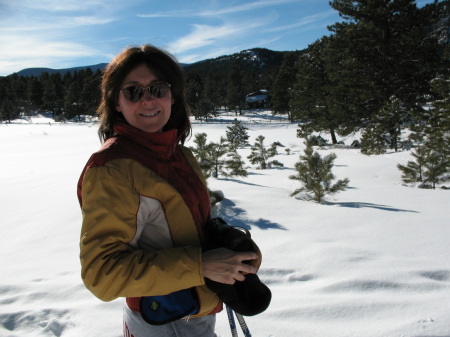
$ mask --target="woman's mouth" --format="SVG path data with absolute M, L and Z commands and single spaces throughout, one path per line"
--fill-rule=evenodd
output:
M 160 113 L 159 109 L 158 111 L 150 112 L 143 113 L 139 114 L 140 116 L 147 117 L 153 117 L 159 114 Z

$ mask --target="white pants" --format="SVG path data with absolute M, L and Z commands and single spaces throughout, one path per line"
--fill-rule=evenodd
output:
M 149 324 L 143 320 L 140 314 L 133 311 L 124 303 L 124 337 L 218 337 L 214 332 L 216 318 L 215 315 L 210 315 L 203 317 L 195 318 L 187 320 L 182 319 L 163 325 L 153 325 Z

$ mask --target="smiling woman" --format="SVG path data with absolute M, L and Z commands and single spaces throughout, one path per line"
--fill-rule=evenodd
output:
M 114 58 L 105 70 L 102 82 L 102 98 L 98 110 L 100 117 L 99 137 L 104 143 L 101 149 L 92 155 L 81 174 L 78 185 L 78 196 L 83 215 L 80 244 L 81 274 L 85 285 L 95 295 L 106 302 L 124 296 L 124 336 L 178 336 L 215 337 L 215 313 L 222 311 L 222 303 L 214 292 L 206 286 L 205 278 L 228 285 L 245 279 L 244 273 L 256 274 L 256 267 L 243 262 L 257 258 L 253 252 L 236 252 L 223 248 L 204 251 L 203 228 L 209 222 L 211 213 L 209 194 L 200 168 L 190 150 L 182 144 L 190 133 L 189 108 L 185 100 L 184 77 L 179 65 L 168 53 L 149 45 L 127 49 Z
M 172 56 L 155 47 L 145 44 L 142 48 L 134 47 L 127 49 L 112 60 L 106 68 L 102 83 L 102 99 L 98 111 L 101 122 L 99 133 L 101 140 L 105 141 L 115 134 L 114 125 L 119 119 L 124 119 L 129 124 L 143 131 L 150 132 L 166 131 L 175 128 L 182 143 L 190 134 L 191 129 L 189 121 L 190 109 L 185 98 L 185 86 L 183 73 L 181 68 Z
M 146 64 L 141 64 L 131 71 L 126 77 L 123 84 L 124 88 L 120 90 L 121 94 L 118 101 L 117 107 L 117 111 L 122 113 L 126 121 L 131 125 L 143 131 L 150 132 L 161 132 L 163 128 L 169 120 L 171 113 L 171 105 L 175 102 L 171 94 L 169 84 L 165 82 L 161 82 L 153 73 Z

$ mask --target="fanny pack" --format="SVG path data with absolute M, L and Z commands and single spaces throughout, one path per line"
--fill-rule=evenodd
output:
M 237 281 L 232 285 L 224 284 L 205 278 L 205 282 L 208 288 L 216 293 L 223 302 L 237 313 L 246 316 L 251 316 L 259 314 L 267 309 L 271 301 L 271 291 L 259 278 L 256 274 L 246 274 L 246 279 L 241 282 Z M 200 309 L 200 303 L 195 287 L 174 292 L 167 295 L 159 296 L 148 296 L 139 298 L 139 310 L 142 317 L 146 322 L 152 325 L 162 325 L 188 316 L 197 314 Z M 203 231 L 205 239 L 204 251 L 223 247 L 238 252 L 252 251 L 258 254 L 258 260 L 246 261 L 259 269 L 262 260 L 262 256 L 261 252 L 256 244 L 251 238 L 249 231 L 241 227 L 228 225 L 222 218 L 213 218 L 206 222 L 203 227 Z
M 152 325 L 161 325 L 169 323 L 173 321 L 181 319 L 188 316 L 196 314 L 199 312 L 200 306 L 198 296 L 195 287 L 174 292 L 167 295 L 159 296 L 151 296 L 141 297 L 139 303 L 139 310 L 142 317 L 146 322 Z

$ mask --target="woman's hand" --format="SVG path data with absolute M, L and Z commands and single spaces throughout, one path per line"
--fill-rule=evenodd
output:
M 245 277 L 244 274 L 249 273 L 255 274 L 257 270 L 255 267 L 243 262 L 244 261 L 253 260 L 258 258 L 257 254 L 253 252 L 235 252 L 225 248 L 218 248 L 202 253 L 202 264 L 203 276 L 213 281 L 232 285 L 237 281 L 244 281 Z

